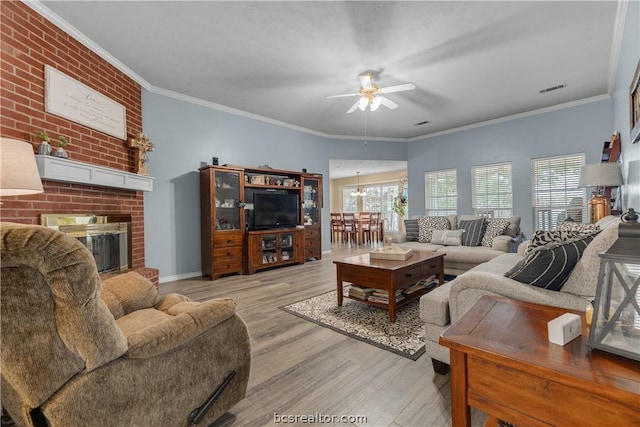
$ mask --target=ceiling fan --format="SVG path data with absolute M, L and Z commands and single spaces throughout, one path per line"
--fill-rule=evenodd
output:
M 408 90 L 412 90 L 416 88 L 414 83 L 408 83 L 380 88 L 377 84 L 373 82 L 374 74 L 369 72 L 358 75 L 361 85 L 359 92 L 346 94 L 328 96 L 325 98 L 334 98 L 354 96 L 359 96 L 361 97 L 346 113 L 352 113 L 358 108 L 363 112 L 368 105 L 371 111 L 376 111 L 381 104 L 392 110 L 398 107 L 398 104 L 381 95 L 383 94 Z

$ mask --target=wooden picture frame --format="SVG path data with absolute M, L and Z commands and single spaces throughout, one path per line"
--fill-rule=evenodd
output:
M 637 66 L 630 87 L 629 104 L 630 118 L 630 139 L 633 144 L 640 142 L 640 60 Z
M 251 184 L 261 185 L 265 185 L 265 176 L 263 175 L 254 175 L 252 176 L 251 177 Z

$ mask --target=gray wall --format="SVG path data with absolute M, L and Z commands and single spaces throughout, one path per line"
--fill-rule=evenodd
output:
M 407 160 L 407 142 L 369 141 L 366 146 L 362 141 L 324 138 L 268 123 L 232 114 L 143 90 L 143 129 L 155 145 L 155 150 L 150 154 L 148 167 L 150 175 L 155 178 L 153 192 L 145 193 L 145 256 L 147 265 L 160 269 L 161 282 L 191 276 L 201 271 L 200 244 L 199 180 L 198 170 L 202 162 L 210 163 L 213 156 L 219 157 L 221 163 L 255 166 L 267 164 L 273 168 L 291 170 L 306 168 L 309 172 L 322 173 L 326 180 L 324 199 L 323 224 L 329 223 L 329 159 Z M 330 251 L 329 227 L 323 227 L 323 251 Z
M 409 215 L 423 215 L 425 211 L 425 172 L 455 168 L 457 172 L 458 198 L 458 214 L 472 214 L 471 193 L 471 166 L 511 161 L 512 165 L 513 205 L 514 214 L 522 215 L 521 227 L 525 235 L 530 235 L 533 227 L 531 179 L 531 159 L 535 158 L 577 153 L 586 153 L 586 164 L 600 162 L 604 140 L 610 140 L 612 125 L 611 100 L 607 99 L 583 105 L 448 134 L 409 143 L 408 171 L 409 179 Z
M 632 78 L 640 59 L 640 2 L 628 2 L 627 18 L 625 25 L 622 45 L 616 75 L 613 96 L 613 109 L 614 131 L 620 132 L 622 148 L 623 168 L 625 185 L 622 190 L 624 208 L 633 208 L 640 212 L 640 143 L 631 144 L 630 137 L 629 90 Z

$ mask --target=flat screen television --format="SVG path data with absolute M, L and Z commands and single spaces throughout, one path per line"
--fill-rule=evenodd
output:
M 299 222 L 300 209 L 299 198 L 298 194 L 284 193 L 255 193 L 253 197 L 253 228 L 257 230 L 277 228 L 288 228 L 297 226 Z

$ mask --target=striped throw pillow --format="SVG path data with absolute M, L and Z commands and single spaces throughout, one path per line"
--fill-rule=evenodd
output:
M 555 291 L 559 291 L 567 280 L 573 269 L 579 260 L 588 244 L 593 240 L 597 233 L 595 233 L 561 243 L 554 243 L 539 247 L 530 252 L 527 256 L 506 273 L 505 276 L 520 282 Z
M 409 241 L 417 242 L 419 236 L 418 219 L 405 219 L 404 221 L 406 233 L 406 241 L 411 242 Z
M 458 229 L 464 230 L 462 241 L 463 246 L 478 246 L 481 244 L 482 238 L 485 232 L 486 224 L 486 218 L 479 218 L 474 220 L 460 220 L 458 223 Z

